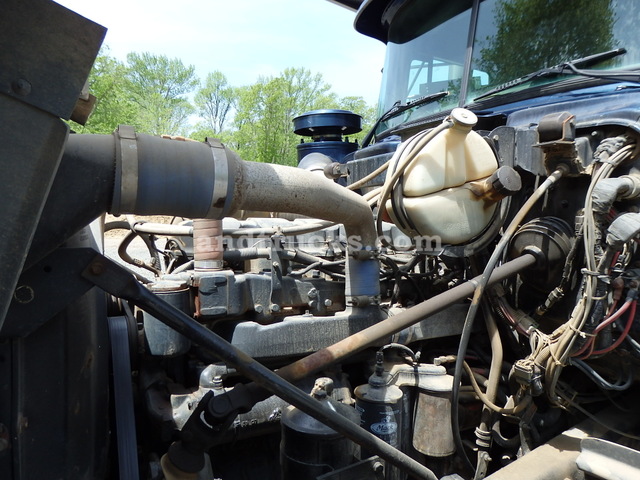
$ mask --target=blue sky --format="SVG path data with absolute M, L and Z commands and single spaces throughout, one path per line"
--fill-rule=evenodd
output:
M 288 67 L 304 67 L 315 73 L 320 73 L 339 96 L 362 96 L 369 104 L 376 104 L 384 57 L 384 46 L 381 42 L 357 33 L 352 26 L 356 13 L 324 0 L 184 0 L 180 2 L 160 0 L 57 0 L 60 4 L 108 28 L 105 44 L 109 46 L 111 55 L 123 61 L 128 52 L 148 52 L 181 59 L 185 65 L 194 65 L 199 76 L 203 79 L 209 71 L 219 70 L 224 73 L 233 86 L 250 85 L 261 76 L 274 76 Z

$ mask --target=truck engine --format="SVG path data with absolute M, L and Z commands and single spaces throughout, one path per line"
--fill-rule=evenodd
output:
M 640 41 L 635 28 L 640 6 L 632 0 L 472 0 L 449 2 L 418 0 L 334 1 L 353 10 L 355 30 L 387 44 L 378 120 L 360 145 L 344 138 L 361 130 L 361 116 L 346 110 L 314 110 L 294 118 L 292 129 L 300 136 L 297 168 L 244 160 L 216 138 L 200 142 L 146 135 L 122 124 L 110 136 L 69 133 L 68 118 L 83 122 L 90 110 L 84 86 L 106 29 L 48 0 L 4 0 L 0 28 L 0 163 L 4 172 L 0 264 L 0 478 L 13 479 L 364 479 L 495 480 L 640 479 L 640 419 L 635 407 L 640 368 L 640 326 L 637 306 L 640 287 Z M 105 249 L 105 231 L 127 231 L 116 252 Z M 152 214 L 176 217 L 170 225 L 147 220 Z M 144 255 L 133 253 L 129 245 L 138 238 L 146 245 Z

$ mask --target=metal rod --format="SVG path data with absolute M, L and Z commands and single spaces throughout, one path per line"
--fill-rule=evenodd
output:
M 287 381 L 298 380 L 356 352 L 379 340 L 395 333 L 473 294 L 477 279 L 470 280 L 397 315 L 389 318 L 286 367 L 275 373 L 226 341 L 193 319 L 164 301 L 141 285 L 125 269 L 99 254 L 84 272 L 83 276 L 107 292 L 132 302 L 193 341 L 212 351 L 227 363 L 261 386 L 369 450 L 373 451 L 393 465 L 419 478 L 437 480 L 433 472 L 416 461 L 362 428 L 334 412 L 324 409 L 320 403 Z M 495 269 L 488 283 L 496 283 L 534 264 L 536 260 L 533 255 L 526 254 Z
M 481 276 L 470 280 L 402 312 L 356 333 L 330 346 L 315 352 L 293 363 L 278 370 L 280 376 L 290 381 L 296 381 L 325 368 L 330 364 L 338 362 L 351 355 L 424 319 L 472 295 Z M 535 264 L 536 258 L 530 254 L 525 254 L 495 269 L 488 282 L 492 284 L 499 282 Z
M 83 273 L 83 277 L 89 280 L 107 292 L 132 302 L 164 323 L 197 343 L 213 352 L 228 364 L 234 367 L 256 383 L 365 448 L 376 453 L 385 460 L 417 478 L 431 480 L 437 480 L 436 474 L 418 462 L 334 411 L 327 409 L 315 399 L 288 382 L 187 315 L 170 305 L 138 283 L 132 276 L 118 265 L 99 254 Z

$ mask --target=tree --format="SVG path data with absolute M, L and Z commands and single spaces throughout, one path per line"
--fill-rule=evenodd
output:
M 104 47 L 101 51 L 95 61 L 88 80 L 89 92 L 96 97 L 96 103 L 93 111 L 86 124 L 82 126 L 72 122 L 72 128 L 81 133 L 107 134 L 113 132 L 119 124 L 135 124 L 138 113 L 138 106 L 129 99 L 126 84 L 123 80 L 128 69 L 123 63 L 108 55 L 108 48 Z
M 330 87 L 323 79 L 321 74 L 313 74 L 305 69 L 288 68 L 277 77 L 260 78 L 256 84 L 238 89 L 237 111 L 234 120 L 235 131 L 233 135 L 232 143 L 242 157 L 248 160 L 295 165 L 297 164 L 296 145 L 300 139 L 293 133 L 292 118 L 307 111 L 320 108 L 327 108 L 336 103 L 336 96 L 330 93 Z
M 209 129 L 215 134 L 221 133 L 224 129 L 227 120 L 237 100 L 237 94 L 234 88 L 229 85 L 226 76 L 221 72 L 215 71 L 207 75 L 204 85 L 197 92 L 194 99 L 194 103 L 198 109 L 198 113 L 203 119 L 204 127 Z
M 612 32 L 614 17 L 609 0 L 498 0 L 494 7 L 493 16 L 496 27 L 495 35 L 483 39 L 479 66 L 490 75 L 493 84 L 503 83 L 543 67 L 551 66 L 565 61 L 612 49 L 615 43 Z M 586 30 L 590 35 L 583 35 Z
M 128 68 L 126 77 L 129 98 L 140 107 L 136 125 L 140 131 L 155 135 L 164 134 L 177 135 L 185 133 L 188 117 L 193 113 L 194 109 L 185 96 L 196 88 L 199 82 L 195 74 L 195 66 L 185 67 L 179 59 L 170 59 L 165 56 L 157 56 L 146 52 L 141 54 L 135 53 L 128 53 L 127 58 Z
M 340 98 L 335 108 L 351 111 L 361 116 L 362 118 L 362 130 L 360 133 L 352 135 L 351 138 L 355 140 L 361 141 L 376 122 L 377 118 L 377 107 L 375 106 L 368 105 L 362 97 L 358 96 L 349 96 Z

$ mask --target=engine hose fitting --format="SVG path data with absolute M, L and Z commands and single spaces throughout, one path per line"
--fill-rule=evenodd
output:
M 223 237 L 222 220 L 212 219 L 195 219 L 193 225 L 194 259 L 194 265 L 196 270 L 220 270 L 223 266 Z
M 491 446 L 491 440 L 492 436 L 490 431 L 483 430 L 477 426 L 475 430 L 476 440 L 476 445 L 481 449 L 488 450 Z

